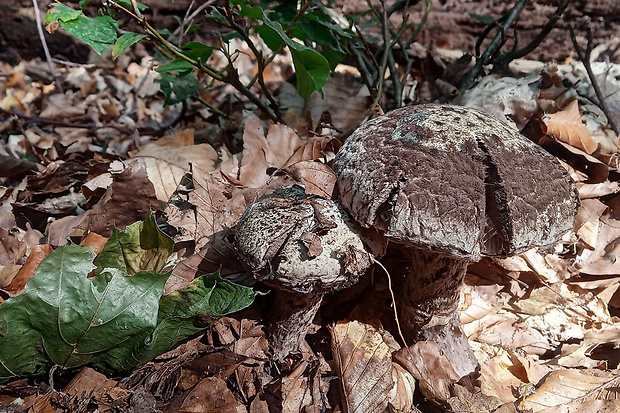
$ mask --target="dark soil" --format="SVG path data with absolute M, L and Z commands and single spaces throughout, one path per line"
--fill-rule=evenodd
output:
M 574 0 L 557 26 L 528 57 L 535 60 L 561 62 L 570 57 L 576 57 L 567 28 L 569 24 L 573 25 L 581 41 L 585 41 L 586 25 L 591 21 L 596 45 L 612 41 L 620 32 L 620 3 L 616 0 Z M 458 50 L 473 53 L 475 43 L 485 25 L 469 17 L 469 13 L 486 14 L 499 18 L 514 6 L 515 1 L 487 0 L 474 1 L 454 0 L 435 0 L 429 16 L 427 26 L 417 40 L 427 46 L 432 39 L 438 47 Z M 0 60 L 16 64 L 19 59 L 44 58 L 43 49 L 38 39 L 31 0 L 17 0 L 10 4 L 0 4 Z M 537 35 L 558 6 L 556 0 L 530 0 L 519 17 L 515 30 L 508 33 L 506 47 L 512 47 L 514 39 L 518 39 L 518 46 L 523 46 Z M 146 16 L 156 28 L 175 28 L 177 16 L 183 16 L 191 0 L 147 0 L 151 14 Z M 89 48 L 58 32 L 46 37 L 52 55 L 60 58 L 82 63 L 87 59 Z M 364 0 L 350 0 L 345 3 L 345 13 L 358 12 L 368 9 Z M 420 21 L 424 1 L 410 8 L 410 22 Z M 606 53 L 611 62 L 620 62 L 620 50 L 614 49 L 611 43 Z M 39 0 L 39 5 L 43 16 L 51 0 Z M 214 28 L 202 27 L 206 35 Z M 97 5 L 98 0 L 93 0 L 90 5 Z M 71 4 L 79 0 L 66 0 Z

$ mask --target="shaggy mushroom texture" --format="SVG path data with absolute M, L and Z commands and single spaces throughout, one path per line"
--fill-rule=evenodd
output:
M 459 374 L 465 375 L 477 369 L 477 362 L 464 335 L 456 312 L 460 287 L 469 262 L 476 262 L 483 256 L 503 257 L 516 254 L 532 247 L 552 245 L 571 229 L 578 204 L 574 183 L 554 157 L 504 123 L 478 110 L 451 105 L 427 104 L 398 109 L 368 122 L 351 135 L 337 154 L 333 167 L 338 177 L 339 200 L 359 224 L 381 230 L 392 244 L 390 248 L 410 260 L 404 282 L 399 312 L 406 339 L 410 341 L 429 339 L 436 340 Z
M 240 257 L 254 277 L 274 289 L 270 302 L 271 306 L 266 316 L 268 337 L 275 361 L 281 362 L 290 354 L 298 351 L 325 294 L 343 289 L 356 283 L 373 261 L 373 255 L 367 252 L 358 232 L 359 228 L 339 205 L 333 201 L 317 197 L 307 196 L 302 188 L 294 186 L 276 192 L 251 205 L 243 214 L 234 230 L 234 241 Z

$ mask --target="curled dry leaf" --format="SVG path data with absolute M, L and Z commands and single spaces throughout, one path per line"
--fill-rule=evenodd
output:
M 350 322 L 339 322 L 330 329 L 332 340 L 331 346 L 337 366 L 338 375 L 344 392 L 342 396 L 343 401 L 346 405 L 345 411 L 351 413 L 371 413 L 385 410 L 387 406 L 389 393 L 393 386 L 391 353 L 390 349 L 377 329 L 370 325 L 354 321 Z
M 565 108 L 561 111 L 543 116 L 543 132 L 552 136 L 559 140 L 567 143 L 582 150 L 588 154 L 592 153 L 597 149 L 598 145 L 590 135 L 583 124 L 578 106 L 578 102 L 574 100 Z
M 447 357 L 443 354 L 438 345 L 433 341 L 420 341 L 411 346 L 403 348 L 394 354 L 394 359 L 415 377 L 418 381 L 421 391 L 427 398 L 436 402 L 446 402 L 451 396 L 449 387 L 460 379 L 459 375 L 455 372 Z
M 333 137 L 310 137 L 298 148 L 281 168 L 285 169 L 298 162 L 307 161 L 311 161 L 319 159 L 323 157 L 332 157 L 342 145 L 341 141 Z
M 303 161 L 292 164 L 284 170 L 305 187 L 306 194 L 319 196 L 327 199 L 331 199 L 337 179 L 335 174 L 332 169 L 325 164 L 320 162 L 308 161 Z
M 41 244 L 34 247 L 26 260 L 26 262 L 17 273 L 10 283 L 5 289 L 10 295 L 15 296 L 21 294 L 24 290 L 27 281 L 34 275 L 35 271 L 39 265 L 52 251 L 52 246 L 49 244 Z

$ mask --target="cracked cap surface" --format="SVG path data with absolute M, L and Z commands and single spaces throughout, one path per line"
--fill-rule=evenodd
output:
M 553 156 L 509 126 L 485 113 L 467 107 L 439 104 L 425 104 L 398 109 L 370 121 L 355 131 L 347 140 L 336 156 L 333 167 L 338 177 L 337 187 L 342 204 L 362 226 L 379 228 L 392 240 L 476 261 L 482 256 L 505 256 L 514 254 L 535 246 L 546 246 L 557 242 L 572 226 L 578 203 L 575 186 L 565 170 Z

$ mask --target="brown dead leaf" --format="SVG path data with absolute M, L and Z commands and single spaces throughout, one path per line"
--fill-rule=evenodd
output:
M 103 248 L 104 245 L 107 241 L 109 239 L 91 231 L 80 243 L 79 245 L 83 247 L 91 246 L 95 254 L 99 254 Z
M 190 169 L 190 163 L 193 169 L 201 169 L 207 172 L 215 171 L 215 163 L 218 158 L 217 152 L 209 144 L 203 144 L 190 146 L 172 147 L 161 146 L 156 144 L 149 144 L 142 148 L 138 153 L 134 159 L 127 162 L 132 163 L 138 161 L 147 173 L 149 179 L 152 183 L 156 193 L 157 199 L 164 202 L 168 201 L 179 185 L 183 177 Z
M 561 407 L 566 411 L 572 411 L 584 403 L 596 400 L 604 401 L 618 399 L 619 394 L 618 389 L 620 382 L 620 376 L 617 372 L 603 371 L 595 369 L 560 369 L 549 374 L 537 388 L 535 392 L 521 400 L 520 407 L 524 409 L 531 409 L 536 412 L 555 407 Z
M 308 366 L 308 362 L 304 361 L 288 376 L 282 379 L 282 412 L 287 413 L 304 412 L 309 411 L 310 406 L 313 404 L 312 387 L 309 377 L 302 375 Z
M 270 177 L 267 173 L 267 168 L 282 168 L 288 160 L 301 145 L 301 140 L 294 131 L 285 125 L 279 124 L 270 126 L 267 136 L 263 133 L 262 123 L 258 120 L 248 119 L 245 125 L 243 139 L 243 155 L 239 171 L 239 180 L 244 186 L 254 188 L 260 188 L 266 185 Z
M 496 397 L 484 395 L 480 390 L 481 389 L 470 390 L 456 383 L 452 387 L 452 396 L 447 401 L 454 413 L 493 413 L 502 405 L 502 401 Z
M 338 150 L 342 145 L 341 141 L 333 137 L 311 137 L 304 141 L 301 145 L 286 162 L 282 167 L 283 170 L 298 162 L 318 160 L 324 157 L 329 159 L 333 157 Z
M 389 347 L 375 327 L 355 321 L 349 322 L 339 322 L 334 326 L 330 328 L 332 339 L 332 352 L 337 365 L 338 374 L 344 394 L 342 396 L 343 401 L 346 405 L 345 411 L 359 413 L 384 411 L 387 406 L 389 393 L 393 386 L 391 352 Z
M 63 390 L 67 394 L 80 396 L 85 395 L 90 395 L 99 400 L 112 389 L 120 385 L 116 380 L 109 379 L 104 375 L 88 367 L 83 369 L 67 384 Z M 129 397 L 130 393 L 126 391 L 126 396 Z M 120 384 L 122 389 L 124 386 Z
M 61 119 L 74 117 L 84 115 L 86 112 L 86 104 L 81 100 L 77 98 L 73 92 L 67 92 L 63 94 L 58 93 L 50 96 L 45 100 L 43 102 L 43 109 L 39 115 L 40 117 L 50 119 Z
M 189 128 L 173 134 L 164 136 L 152 143 L 160 146 L 171 147 L 175 147 L 190 146 L 194 145 L 194 134 L 195 130 L 193 128 Z
M 311 121 L 315 124 L 311 128 L 313 130 L 324 112 L 330 112 L 332 125 L 325 125 L 338 130 L 346 130 L 354 127 L 363 117 L 370 107 L 371 100 L 367 88 L 365 88 L 359 77 L 344 73 L 334 72 L 330 77 L 322 90 L 323 94 L 315 93 L 307 100 L 303 111 L 310 114 Z
M 228 388 L 225 381 L 217 377 L 209 377 L 202 380 L 186 395 L 182 404 L 176 411 L 180 413 L 200 413 L 207 412 L 230 413 L 238 413 L 240 408 L 244 408 L 242 404 L 237 401 L 232 393 Z
M 542 119 L 544 124 L 543 128 L 543 132 L 552 136 L 577 148 L 581 149 L 588 154 L 592 153 L 597 149 L 598 145 L 596 141 L 590 136 L 582 122 L 577 100 L 574 100 L 565 108 L 561 111 L 553 114 L 546 114 Z
M 392 376 L 394 383 L 389 395 L 389 404 L 394 411 L 401 412 L 415 412 L 419 411 L 414 405 L 413 397 L 416 386 L 414 377 L 398 363 L 392 362 Z
M 36 269 L 46 256 L 51 253 L 53 249 L 50 244 L 41 244 L 33 248 L 25 263 L 15 276 L 9 285 L 5 288 L 8 293 L 14 296 L 21 294 L 24 290 L 26 283 L 34 274 Z
M 327 199 L 331 199 L 337 178 L 335 174 L 331 168 L 323 163 L 311 161 L 304 161 L 293 164 L 284 170 L 288 173 L 305 188 L 306 195 L 317 195 Z
M 130 163 L 123 172 L 113 174 L 113 182 L 99 201 L 92 209 L 81 214 L 84 221 L 73 226 L 81 230 L 88 229 L 104 236 L 110 236 L 114 226 L 122 230 L 127 226 L 137 221 L 144 220 L 149 210 L 156 210 L 160 204 L 155 195 L 155 191 L 153 185 L 149 179 L 146 171 L 137 164 Z
M 452 366 L 435 341 L 420 341 L 409 347 L 403 348 L 394 354 L 394 359 L 417 379 L 421 392 L 429 399 L 441 403 L 446 402 L 451 396 L 449 387 L 460 379 L 459 375 L 455 372 Z

